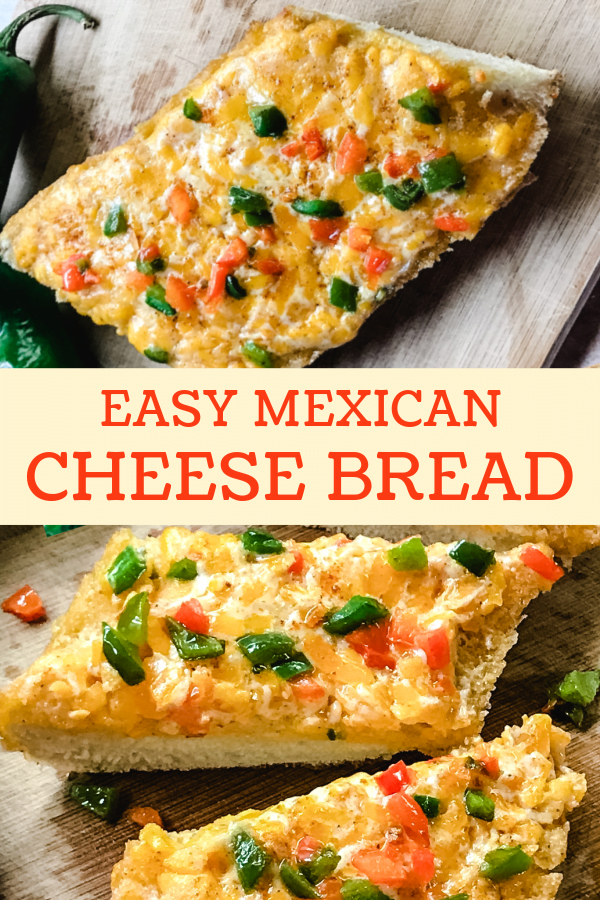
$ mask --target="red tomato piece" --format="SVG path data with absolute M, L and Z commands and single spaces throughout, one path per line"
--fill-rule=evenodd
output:
M 125 281 L 126 285 L 139 293 L 146 290 L 154 281 L 154 276 L 146 275 L 136 270 L 128 271 L 125 276 Z
M 500 766 L 498 758 L 496 757 L 485 754 L 477 757 L 477 758 L 486 774 L 493 779 L 497 779 L 500 775 Z
M 526 566 L 534 571 L 543 578 L 551 582 L 555 582 L 563 576 L 564 570 L 557 564 L 536 547 L 528 546 L 520 553 L 520 559 Z
M 288 682 L 292 688 L 293 693 L 297 700 L 306 702 L 315 701 L 321 699 L 325 694 L 325 690 L 315 679 L 310 676 L 302 675 L 292 679 Z
M 434 217 L 434 223 L 437 228 L 444 231 L 453 232 L 461 232 L 468 231 L 470 227 L 469 222 L 463 217 L 452 215 L 444 215 Z
M 194 287 L 187 284 L 184 280 L 173 274 L 170 274 L 167 280 L 166 291 L 166 301 L 177 310 L 181 312 L 189 311 L 195 307 L 196 292 Z
M 297 861 L 301 863 L 307 862 L 313 858 L 314 856 L 323 846 L 322 842 L 310 836 L 305 836 L 297 844 L 294 855 Z
M 168 199 L 169 208 L 173 217 L 179 224 L 186 225 L 189 223 L 198 207 L 198 203 L 195 196 L 182 184 L 176 184 L 170 192 Z
M 339 878 L 332 877 L 325 879 L 318 884 L 318 891 L 322 900 L 342 900 L 341 887 L 341 882 Z
M 228 268 L 230 270 L 242 265 L 248 260 L 248 248 L 246 244 L 242 239 L 238 237 L 232 241 L 223 253 L 219 257 L 217 261 L 218 265 Z
M 367 159 L 368 151 L 367 143 L 352 132 L 346 132 L 338 148 L 336 159 L 336 171 L 341 174 L 359 174 L 363 171 Z
M 346 640 L 351 647 L 362 656 L 366 664 L 372 668 L 379 669 L 389 668 L 393 670 L 396 666 L 395 657 L 391 654 L 389 644 L 389 629 L 388 622 L 375 624 L 357 629 L 346 636 Z
M 450 662 L 450 645 L 448 635 L 446 630 L 443 626 L 426 631 L 420 632 L 415 636 L 415 645 L 426 653 L 428 666 L 433 669 L 441 669 L 446 667 Z
M 2 610 L 15 616 L 28 623 L 42 620 L 46 618 L 46 612 L 42 602 L 39 596 L 29 585 L 26 585 L 2 602 Z
M 277 238 L 276 232 L 273 227 L 269 226 L 263 226 L 255 228 L 255 232 L 258 240 L 262 241 L 264 244 L 269 245 L 276 242 Z
M 312 239 L 316 242 L 335 244 L 346 224 L 343 218 L 335 219 L 313 219 L 309 220 L 309 225 Z
M 173 618 L 190 630 L 200 634 L 207 634 L 209 630 L 209 620 L 200 603 L 197 599 L 193 598 L 188 601 L 184 601 L 180 606 Z
M 370 274 L 374 274 L 379 275 L 386 271 L 392 260 L 392 254 L 382 248 L 370 245 L 367 251 L 365 259 L 365 270 Z
M 226 279 L 229 271 L 227 266 L 216 263 L 212 266 L 206 298 L 209 303 L 217 303 L 222 299 L 225 294 Z
M 302 138 L 304 142 L 306 154 L 309 161 L 314 161 L 327 152 L 327 149 L 319 130 L 314 123 L 309 122 L 304 127 L 302 134 Z
M 412 783 L 414 779 L 414 775 L 411 769 L 409 769 L 403 761 L 400 761 L 392 765 L 386 770 L 375 776 L 375 779 L 382 792 L 387 796 L 397 793 Z
M 417 169 L 417 165 L 422 159 L 416 151 L 409 150 L 404 153 L 399 154 L 391 153 L 385 158 L 383 165 L 384 171 L 392 178 L 398 178 L 404 175 L 409 175 L 412 177 L 420 177 Z
M 415 848 L 411 853 L 412 873 L 414 880 L 423 886 L 429 883 L 433 878 L 435 874 L 435 858 L 433 852 L 428 848 Z
M 391 642 L 400 644 L 406 647 L 414 647 L 414 638 L 418 628 L 417 617 L 413 614 L 396 609 L 392 615 L 389 634 Z
M 372 231 L 367 228 L 356 226 L 351 226 L 348 231 L 347 239 L 349 247 L 354 250 L 360 252 L 366 252 L 372 239 Z
M 429 827 L 427 818 L 421 807 L 413 798 L 402 791 L 392 794 L 387 804 L 387 808 L 396 824 L 401 825 L 408 839 L 420 846 L 429 847 Z
M 409 858 L 402 862 L 400 858 L 391 858 L 384 850 L 374 849 L 370 850 L 366 849 L 358 852 L 352 859 L 352 865 L 371 882 L 376 885 L 386 885 L 390 887 L 400 887 L 406 884 L 409 876 Z
M 62 274 L 63 289 L 70 292 L 77 292 L 87 286 L 85 275 L 89 265 L 87 258 L 84 254 L 74 254 L 58 267 L 58 274 Z
M 299 550 L 295 549 L 292 551 L 294 556 L 294 561 L 290 565 L 286 571 L 290 574 L 300 574 L 303 570 L 305 562 L 304 558 L 302 554 Z
M 142 262 L 151 261 L 159 257 L 160 255 L 160 250 L 157 244 L 153 244 L 148 246 L 141 249 L 139 253 L 139 257 Z
M 263 258 L 255 261 L 254 266 L 263 274 L 278 276 L 282 274 L 285 270 L 285 265 L 280 261 L 274 258 Z
M 439 82 L 429 83 L 428 82 L 427 86 L 431 92 L 435 94 L 443 92 L 449 88 L 452 82 L 437 81 Z

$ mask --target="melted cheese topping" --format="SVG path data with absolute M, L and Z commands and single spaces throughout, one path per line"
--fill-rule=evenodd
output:
M 483 701 L 465 671 L 469 665 L 469 645 L 479 633 L 488 642 L 495 629 L 513 629 L 525 604 L 549 584 L 519 560 L 520 548 L 499 555 L 483 577 L 477 578 L 449 557 L 446 544 L 427 547 L 428 566 L 421 571 L 397 572 L 387 563 L 387 550 L 393 545 L 381 539 L 360 537 L 351 542 L 342 535 L 320 538 L 310 544 L 287 541 L 281 554 L 262 557 L 247 555 L 238 536 L 194 533 L 182 528 L 169 528 L 158 538 L 137 542 L 125 531 L 115 534 L 92 575 L 88 576 L 46 653 L 0 697 L 0 729 L 3 719 L 75 731 L 110 731 L 135 737 L 146 735 L 260 734 L 266 739 L 307 737 L 327 740 L 333 730 L 337 739 L 406 745 L 407 736 L 417 746 L 426 739 L 432 747 L 448 746 L 459 732 L 477 732 Z M 450 641 L 450 664 L 440 670 L 430 668 L 424 651 L 401 644 L 390 645 L 396 668 L 371 668 L 345 637 L 330 635 L 323 628 L 324 616 L 358 594 L 377 598 L 394 616 L 411 614 L 419 631 L 443 627 Z M 129 687 L 102 654 L 101 621 L 115 626 L 128 597 L 147 590 L 150 602 L 148 645 L 142 649 L 145 681 Z M 312 676 L 323 690 L 319 699 L 305 700 L 295 695 L 293 683 L 281 679 L 271 669 L 255 673 L 234 639 L 246 633 L 285 632 L 315 667 Z M 210 620 L 209 634 L 226 641 L 225 654 L 214 659 L 191 662 L 179 658 L 168 632 L 165 617 L 174 615 L 184 600 L 197 599 Z M 144 547 L 148 569 L 129 590 L 116 597 L 106 579 L 106 573 L 118 553 L 131 543 Z M 192 582 L 165 577 L 172 563 L 186 557 L 197 561 L 198 576 Z M 305 562 L 301 573 L 288 572 L 298 550 Z
M 6 257 L 101 324 L 112 324 L 142 352 L 151 346 L 165 351 L 172 366 L 252 367 L 241 349 L 249 340 L 272 353 L 275 366 L 305 365 L 325 350 L 348 341 L 389 290 L 411 278 L 457 238 L 472 238 L 485 220 L 523 180 L 545 130 L 542 114 L 487 82 L 485 73 L 471 63 L 458 63 L 424 53 L 400 36 L 290 9 L 269 23 L 254 25 L 241 45 L 198 77 L 127 144 L 76 167 L 17 214 L 5 228 L 2 246 Z M 384 173 L 387 155 L 413 153 L 420 159 L 453 151 L 467 176 L 465 191 L 446 190 L 424 197 L 405 213 L 393 208 L 383 196 L 360 192 L 352 176 L 336 172 L 336 151 L 345 133 L 353 132 L 368 143 L 367 170 L 380 169 L 387 184 L 397 182 Z M 141 246 L 157 245 L 167 266 L 157 279 L 163 286 L 172 274 L 198 289 L 197 304 L 172 318 L 146 305 L 144 292 L 126 285 Z M 248 296 L 238 300 L 226 295 L 218 305 L 206 302 L 205 292 L 212 266 L 231 240 L 240 237 L 257 251 L 236 273 Z M 297 197 L 337 200 L 344 209 L 344 231 L 335 245 L 313 241 L 308 218 L 293 211 L 290 203 Z M 268 198 L 275 221 L 276 242 L 268 246 L 230 207 L 227 194 L 232 184 L 260 192 Z M 446 88 L 435 96 L 443 122 L 437 126 L 420 124 L 397 100 L 429 84 Z M 391 254 L 390 266 L 378 277 L 365 273 L 365 256 L 348 245 L 348 225 L 371 229 L 373 244 Z M 257 104 L 275 104 L 285 115 L 289 128 L 281 139 L 256 136 L 247 109 Z M 59 266 L 74 253 L 85 255 L 100 282 L 69 293 L 62 289 Z M 284 144 L 299 139 L 308 121 L 319 128 L 327 153 L 310 163 L 304 152 L 290 159 L 280 153 Z M 329 304 L 329 287 L 336 276 L 358 287 L 357 310 L 350 313 Z M 179 224 L 170 212 L 169 199 L 174 186 L 182 184 L 199 205 L 190 222 Z M 111 238 L 104 237 L 103 226 L 113 203 L 121 203 L 127 217 L 128 231 Z M 439 231 L 434 219 L 450 215 L 464 219 L 466 232 Z M 281 276 L 263 275 L 256 266 L 266 257 L 276 257 L 286 268 Z M 191 96 L 204 112 L 200 123 L 183 117 L 183 101 Z

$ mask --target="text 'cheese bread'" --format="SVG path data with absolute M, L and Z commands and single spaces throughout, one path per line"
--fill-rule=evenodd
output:
M 123 860 L 113 868 L 112 900 L 183 900 L 229 900 L 246 897 L 285 900 L 294 897 L 336 900 L 543 900 L 554 899 L 563 876 L 552 871 L 566 857 L 568 824 L 566 817 L 585 794 L 585 778 L 565 765 L 565 749 L 570 738 L 543 715 L 524 720 L 522 727 L 506 728 L 501 738 L 488 743 L 476 743 L 470 757 L 461 752 L 408 767 L 401 762 L 376 776 L 360 773 L 319 788 L 307 795 L 286 800 L 262 812 L 251 810 L 221 819 L 201 829 L 168 834 L 156 825 L 145 826 L 138 840 L 128 842 Z
M 269 22 L 254 24 L 238 47 L 211 64 L 123 145 L 74 167 L 8 221 L 0 240 L 2 258 L 49 287 L 99 324 L 111 324 L 153 361 L 193 367 L 304 366 L 324 351 L 350 340 L 381 301 L 437 259 L 454 240 L 474 237 L 486 219 L 520 188 L 547 133 L 546 112 L 558 93 L 559 73 L 394 31 L 290 8 Z
M 425 547 L 417 537 L 395 546 L 379 538 L 322 537 L 310 543 L 282 542 L 266 532 L 251 528 L 242 535 L 216 535 L 170 527 L 159 536 L 137 541 L 126 529 L 115 534 L 64 617 L 57 622 L 53 640 L 43 655 L 0 695 L 0 731 L 7 746 L 64 769 L 185 768 L 289 762 L 319 763 L 390 755 L 405 748 L 437 753 L 480 733 L 490 694 L 516 636 L 516 627 L 528 602 L 563 574 L 547 546 L 530 544 L 499 554 L 469 542 Z

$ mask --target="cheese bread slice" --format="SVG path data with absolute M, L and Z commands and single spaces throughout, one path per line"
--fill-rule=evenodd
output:
M 268 533 L 251 528 L 241 536 L 210 534 L 169 527 L 159 536 L 137 541 L 127 529 L 116 533 L 64 617 L 56 623 L 54 638 L 44 654 L 0 695 L 0 732 L 7 746 L 62 769 L 105 770 L 190 768 L 301 762 L 316 764 L 384 756 L 412 748 L 431 753 L 450 748 L 480 732 L 489 699 L 526 604 L 562 574 L 546 545 L 530 545 L 497 554 L 473 544 L 423 546 L 418 537 L 395 546 L 379 538 L 324 536 L 310 543 L 281 542 Z
M 570 739 L 545 716 L 538 715 L 524 720 L 522 727 L 506 728 L 501 737 L 489 743 L 476 743 L 469 757 L 462 752 L 406 767 L 401 761 L 375 777 L 362 772 L 318 788 L 305 796 L 291 798 L 261 812 L 252 810 L 223 818 L 201 829 L 168 834 L 155 824 L 146 825 L 138 840 L 128 842 L 123 859 L 115 866 L 112 876 L 112 900 L 181 900 L 233 900 L 250 894 L 253 899 L 288 900 L 291 896 L 332 900 L 402 900 L 421 898 L 464 900 L 553 900 L 563 876 L 552 871 L 566 857 L 568 825 L 566 817 L 580 802 L 586 790 L 585 778 L 565 765 L 565 749 Z
M 546 113 L 558 93 L 559 73 L 398 32 L 290 7 L 271 21 L 254 24 L 240 45 L 212 63 L 122 146 L 82 163 L 32 199 L 5 227 L 0 242 L 3 259 L 29 273 L 98 324 L 111 324 L 148 358 L 176 366 L 210 367 L 305 366 L 326 350 L 354 338 L 361 324 L 390 293 L 430 265 L 457 239 L 472 239 L 492 212 L 504 204 L 523 183 L 547 133 Z

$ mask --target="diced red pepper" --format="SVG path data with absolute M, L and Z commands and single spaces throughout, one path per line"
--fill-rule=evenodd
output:
M 319 130 L 314 123 L 310 122 L 303 127 L 302 138 L 304 142 L 307 157 L 310 161 L 314 161 L 327 152 L 327 149 Z
M 429 883 L 433 878 L 435 874 L 435 858 L 433 852 L 428 848 L 416 848 L 411 852 L 412 872 L 414 878 L 419 884 L 423 886 Z
M 564 570 L 535 546 L 528 546 L 520 553 L 520 559 L 526 566 L 534 571 L 543 578 L 551 582 L 555 582 L 563 576 Z
M 151 807 L 134 807 L 128 810 L 128 817 L 130 821 L 142 827 L 148 824 L 155 824 L 162 828 L 163 823 L 162 819 L 158 811 Z
M 2 602 L 2 610 L 15 616 L 28 623 L 42 620 L 46 618 L 46 612 L 42 602 L 39 596 L 29 585 L 26 585 Z
M 325 694 L 325 689 L 311 676 L 302 675 L 292 679 L 288 682 L 292 688 L 293 693 L 296 699 L 305 702 L 315 701 L 321 699 Z
M 449 88 L 452 82 L 439 81 L 437 82 L 428 83 L 427 86 L 431 92 L 435 94 L 443 92 Z
M 148 246 L 141 249 L 139 253 L 139 259 L 143 262 L 148 262 L 154 260 L 160 256 L 160 250 L 157 244 L 153 244 Z
M 441 669 L 446 667 L 450 662 L 450 645 L 448 635 L 446 629 L 442 626 L 437 628 L 417 633 L 414 640 L 416 646 L 426 653 L 428 666 L 433 669 Z
M 197 599 L 193 598 L 188 601 L 184 601 L 180 606 L 173 618 L 190 630 L 200 634 L 207 634 L 209 630 L 209 620 L 200 603 Z
M 483 755 L 476 756 L 477 761 L 480 763 L 483 769 L 488 776 L 493 779 L 497 779 L 500 775 L 500 765 L 497 757 L 485 754 Z
M 311 235 L 313 241 L 334 244 L 338 241 L 340 235 L 346 224 L 344 219 L 340 218 L 334 219 L 313 219 L 309 220 L 309 224 Z
M 146 275 L 136 270 L 126 272 L 125 279 L 124 279 L 127 286 L 135 290 L 139 293 L 146 290 L 154 281 L 154 277 L 150 275 Z
M 294 557 L 294 561 L 290 565 L 286 571 L 290 574 L 299 574 L 303 571 L 305 563 L 304 557 L 300 551 L 296 549 L 292 550 Z
M 322 842 L 310 836 L 305 836 L 297 844 L 294 855 L 298 862 L 303 863 L 310 861 L 314 856 L 323 846 Z
M 364 169 L 368 153 L 368 147 L 366 141 L 360 138 L 353 132 L 346 132 L 338 148 L 336 159 L 336 171 L 341 174 L 360 174 Z
M 354 250 L 360 252 L 366 252 L 372 239 L 372 231 L 368 228 L 356 226 L 351 226 L 348 231 L 347 238 L 349 247 Z
M 420 177 L 418 172 L 417 165 L 421 160 L 420 155 L 415 151 L 409 150 L 404 153 L 399 154 L 395 153 L 390 153 L 385 159 L 383 165 L 384 171 L 392 178 L 398 178 L 404 175 L 408 175 L 412 177 Z
M 189 285 L 182 279 L 174 274 L 170 274 L 167 280 L 166 291 L 166 299 L 169 304 L 177 310 L 181 312 L 185 312 L 194 308 L 196 304 L 196 292 L 195 287 Z
M 420 846 L 429 847 L 429 827 L 427 818 L 421 807 L 413 798 L 402 791 L 392 795 L 387 803 L 387 809 L 396 824 L 401 825 L 408 838 Z
M 365 269 L 368 274 L 379 275 L 386 271 L 392 260 L 392 254 L 382 248 L 372 245 L 370 245 L 367 251 L 365 259 Z
M 89 262 L 87 258 L 84 254 L 74 254 L 55 269 L 56 273 L 62 275 L 63 289 L 69 292 L 76 292 L 83 289 L 91 284 L 98 283 L 100 280 L 96 273 L 89 268 Z
M 396 660 L 390 651 L 389 642 L 389 627 L 387 622 L 359 628 L 347 635 L 346 640 L 351 647 L 362 656 L 365 662 L 369 667 L 377 669 L 396 669 Z
M 264 244 L 269 245 L 276 242 L 277 238 L 276 232 L 273 227 L 269 226 L 263 226 L 255 228 L 255 232 L 258 240 L 262 241 Z
M 183 184 L 176 184 L 170 192 L 168 199 L 169 208 L 174 218 L 179 224 L 186 225 L 191 221 L 194 213 L 198 207 L 198 203 L 196 198 Z
M 211 271 L 206 299 L 210 303 L 218 303 L 224 297 L 225 293 L 226 280 L 229 273 L 228 267 L 215 262 L 212 267 Z
M 217 260 L 217 264 L 231 270 L 244 264 L 248 258 L 248 247 L 242 238 L 238 237 L 232 241 L 226 249 Z
M 282 147 L 280 151 L 285 157 L 291 158 L 295 157 L 301 153 L 302 149 L 302 144 L 299 140 L 295 140 Z
M 385 885 L 391 887 L 401 887 L 406 884 L 409 877 L 411 861 L 407 854 L 403 859 L 397 857 L 392 859 L 384 850 L 376 849 L 359 850 L 352 858 L 352 865 L 374 885 Z
M 409 647 L 414 646 L 414 639 L 418 629 L 417 618 L 414 614 L 409 613 L 396 608 L 391 618 L 389 637 L 392 642 Z
M 454 215 L 444 215 L 434 217 L 434 223 L 437 228 L 444 231 L 453 232 L 462 232 L 470 230 L 470 223 L 463 217 Z
M 254 261 L 254 265 L 262 274 L 278 276 L 282 274 L 285 270 L 285 265 L 280 261 L 274 258 L 265 258 Z
M 406 765 L 402 760 L 390 766 L 391 767 L 375 776 L 375 779 L 382 792 L 387 796 L 397 793 L 409 785 L 414 781 L 414 773 Z

